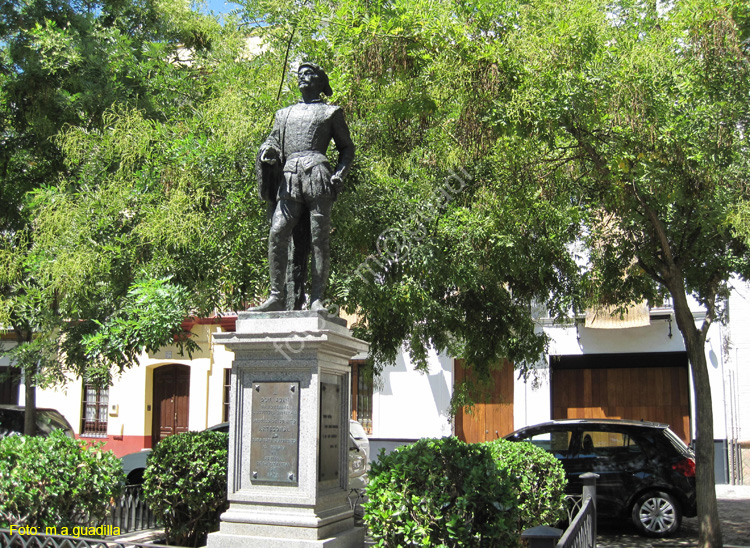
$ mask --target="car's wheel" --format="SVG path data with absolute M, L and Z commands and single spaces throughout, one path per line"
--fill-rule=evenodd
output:
M 670 494 L 663 492 L 652 491 L 641 496 L 634 505 L 632 511 L 632 520 L 640 534 L 653 537 L 663 537 L 671 535 L 677 531 L 681 522 L 681 513 L 678 502 Z
M 143 483 L 143 477 L 145 469 L 143 468 L 138 468 L 131 471 L 127 476 L 126 481 L 126 485 L 139 485 Z

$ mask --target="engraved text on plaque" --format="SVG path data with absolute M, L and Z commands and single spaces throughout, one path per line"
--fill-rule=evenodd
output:
M 299 382 L 254 382 L 252 386 L 251 444 L 250 455 L 251 479 L 253 483 L 276 483 L 297 484 L 299 440 Z
M 321 432 L 319 446 L 319 481 L 339 479 L 339 464 L 341 441 L 340 437 L 341 413 L 341 390 L 338 383 L 322 382 L 320 397 L 320 426 Z

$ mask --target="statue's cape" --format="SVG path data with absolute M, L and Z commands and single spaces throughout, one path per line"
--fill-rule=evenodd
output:
M 273 165 L 269 165 L 261 161 L 261 151 L 256 157 L 255 167 L 259 196 L 263 200 L 275 204 L 277 198 L 277 194 L 282 175 L 282 167 L 279 160 Z

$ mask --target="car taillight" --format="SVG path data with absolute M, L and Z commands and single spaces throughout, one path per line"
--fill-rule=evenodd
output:
M 674 470 L 686 477 L 695 477 L 695 467 L 696 469 L 695 461 L 691 458 L 686 458 L 671 466 Z

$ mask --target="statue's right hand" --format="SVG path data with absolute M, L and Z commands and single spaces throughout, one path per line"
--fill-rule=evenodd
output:
M 277 163 L 278 155 L 275 149 L 268 147 L 263 150 L 261 156 L 261 162 L 265 163 L 269 165 L 273 165 Z

